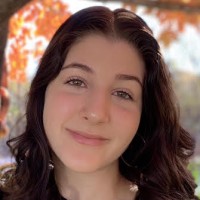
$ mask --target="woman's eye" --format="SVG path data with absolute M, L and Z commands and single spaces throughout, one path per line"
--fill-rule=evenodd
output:
M 127 92 L 123 91 L 116 91 L 115 90 L 114 95 L 126 100 L 133 100 L 132 96 Z
M 72 86 L 79 87 L 85 87 L 85 83 L 81 80 L 77 78 L 73 78 L 75 79 L 71 79 L 66 82 L 66 84 L 68 84 Z

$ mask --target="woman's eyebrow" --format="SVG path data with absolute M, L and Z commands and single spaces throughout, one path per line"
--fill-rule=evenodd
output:
M 128 80 L 129 82 L 129 80 L 137 82 L 142 88 L 143 86 L 142 81 L 139 79 L 140 78 L 134 75 L 122 74 L 117 74 L 116 77 L 116 79 L 121 80 Z
M 74 62 L 72 63 L 71 63 L 62 67 L 62 70 L 67 69 L 73 68 L 80 69 L 84 71 L 89 73 L 94 74 L 94 73 L 93 69 L 88 66 L 87 65 L 75 62 Z M 115 79 L 120 80 L 126 80 L 131 81 L 129 80 L 137 82 L 142 88 L 142 82 L 138 77 L 134 75 L 122 74 L 117 74 L 115 78 Z
M 67 65 L 63 66 L 61 70 L 66 69 L 75 68 L 80 69 L 86 72 L 88 72 L 92 74 L 95 72 L 88 66 L 84 64 L 74 62 L 72 63 L 71 63 Z

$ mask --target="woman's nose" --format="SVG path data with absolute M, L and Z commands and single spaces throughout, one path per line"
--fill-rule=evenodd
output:
M 104 92 L 93 92 L 93 94 L 91 94 L 86 98 L 81 111 L 81 115 L 84 119 L 89 121 L 89 122 L 98 124 L 101 123 L 105 123 L 109 122 L 110 118 L 110 102 L 109 95 Z

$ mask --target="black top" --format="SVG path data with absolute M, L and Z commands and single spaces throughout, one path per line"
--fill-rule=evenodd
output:
M 0 189 L 0 200 L 3 200 L 3 193 Z

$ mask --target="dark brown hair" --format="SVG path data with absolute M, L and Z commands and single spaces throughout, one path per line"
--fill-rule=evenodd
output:
M 53 37 L 47 49 L 42 58 L 36 74 L 32 82 L 30 89 L 26 112 L 27 123 L 25 132 L 20 136 L 9 141 L 10 147 L 16 159 L 16 169 L 11 177 L 3 187 L 6 195 L 5 200 L 34 199 L 60 199 L 61 197 L 54 181 L 53 172 L 49 170 L 48 164 L 51 157 L 51 151 L 45 133 L 43 125 L 43 117 L 44 97 L 47 86 L 59 73 L 69 50 L 76 41 L 89 34 L 100 34 L 112 38 L 116 38 L 124 40 L 137 49 L 145 63 L 146 71 L 143 88 L 143 107 L 141 120 L 137 134 L 123 155 L 124 160 L 130 164 L 126 165 L 120 157 L 120 171 L 122 175 L 131 181 L 137 183 L 139 190 L 139 195 L 136 199 L 147 200 L 170 200 L 185 199 L 192 200 L 197 199 L 194 194 L 195 183 L 187 168 L 188 160 L 193 153 L 194 147 L 194 143 L 189 134 L 180 125 L 177 104 L 175 100 L 172 88 L 170 74 L 163 60 L 158 43 L 154 37 L 151 30 L 141 18 L 133 13 L 124 9 L 119 9 L 112 11 L 104 7 L 91 7 L 82 10 L 73 15 L 62 24 Z

